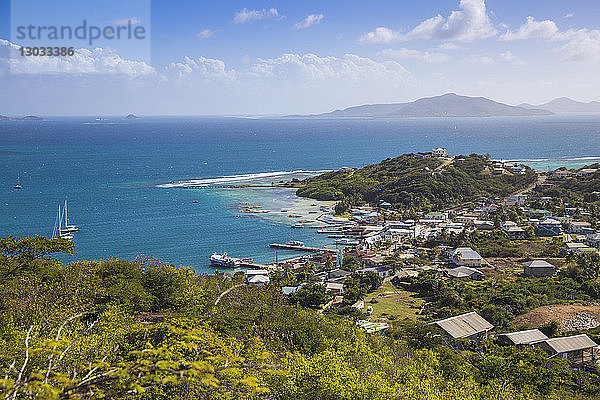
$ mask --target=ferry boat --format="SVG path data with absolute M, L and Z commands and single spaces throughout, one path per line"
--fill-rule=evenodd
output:
M 292 246 L 296 246 L 300 247 L 304 246 L 304 243 L 300 241 L 290 240 L 292 241 L 289 241 L 285 244 Z
M 215 253 L 209 257 L 211 264 L 214 265 L 225 267 L 229 267 L 234 268 L 239 266 L 240 265 L 240 261 L 239 259 L 228 256 L 227 253 L 220 254 L 216 253 Z

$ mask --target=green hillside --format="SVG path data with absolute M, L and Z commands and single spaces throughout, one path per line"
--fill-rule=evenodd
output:
M 475 200 L 482 196 L 488 197 L 505 196 L 534 183 L 537 176 L 535 172 L 527 167 L 525 174 L 504 173 L 496 175 L 492 173 L 491 162 L 487 157 L 475 154 L 467 156 L 457 156 L 453 162 L 437 170 L 443 164 L 439 159 L 431 158 L 420 159 L 411 154 L 406 154 L 390 159 L 352 171 L 342 170 L 330 172 L 305 180 L 296 195 L 322 200 L 342 200 L 348 197 L 354 197 L 367 202 L 386 201 L 398 207 L 415 207 L 427 209 L 437 209 Z

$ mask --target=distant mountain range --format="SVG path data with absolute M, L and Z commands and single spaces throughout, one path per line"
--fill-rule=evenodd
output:
M 410 103 L 378 104 L 357 106 L 322 114 L 314 115 L 309 117 L 330 118 L 391 118 L 414 117 L 481 117 L 504 116 L 520 116 L 549 115 L 554 114 L 549 110 L 511 106 L 481 97 L 472 97 L 462 96 L 452 93 L 439 96 L 420 99 Z
M 600 113 L 600 102 L 594 101 L 588 103 L 576 101 L 566 97 L 561 97 L 544 104 L 538 105 L 533 105 L 525 103 L 519 105 L 519 107 L 530 109 L 543 109 L 548 110 L 554 113 Z
M 547 103 L 539 105 L 533 105 L 525 103 L 515 106 L 504 104 L 482 97 L 474 97 L 462 96 L 452 93 L 439 96 L 419 99 L 415 101 L 406 103 L 375 104 L 356 106 L 321 114 L 302 116 L 313 118 L 396 118 L 419 117 L 475 117 L 548 115 L 564 113 L 600 113 L 600 102 L 595 101 L 587 103 L 575 101 L 566 97 L 558 98 Z

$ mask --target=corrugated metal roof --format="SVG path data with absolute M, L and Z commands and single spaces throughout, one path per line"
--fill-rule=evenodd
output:
M 499 335 L 508 338 L 513 344 L 518 345 L 526 345 L 546 340 L 549 338 L 546 335 L 537 329 L 528 330 L 515 332 Z
M 270 278 L 268 276 L 260 275 L 256 275 L 248 278 L 248 283 L 268 283 L 270 282 Z
M 545 343 L 553 350 L 557 353 L 562 353 L 591 348 L 597 346 L 595 342 L 585 334 L 581 334 L 573 336 L 556 338 L 546 340 Z
M 523 263 L 523 265 L 528 267 L 531 268 L 556 268 L 555 266 L 551 264 L 544 260 L 541 260 L 537 259 L 539 260 L 534 260 Z
M 482 259 L 481 255 L 471 248 L 469 247 L 459 247 L 452 251 L 451 256 L 453 256 L 454 257 L 459 252 L 462 260 L 472 259 L 476 259 L 477 260 Z
M 456 278 L 460 278 L 469 277 L 473 275 L 483 276 L 483 273 L 475 269 L 467 267 L 458 267 L 456 268 L 450 269 L 446 269 L 447 274 L 452 277 Z
M 491 324 L 475 312 L 471 312 L 469 313 L 452 317 L 442 320 L 433 323 L 437 325 L 454 338 L 464 338 L 493 329 L 493 325 Z

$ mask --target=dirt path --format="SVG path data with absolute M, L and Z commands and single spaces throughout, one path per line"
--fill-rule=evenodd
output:
M 441 170 L 451 163 L 452 163 L 455 157 L 453 156 L 447 160 L 439 166 L 435 168 L 435 171 L 437 171 Z
M 552 321 L 556 321 L 560 323 L 562 328 L 565 332 L 582 329 L 591 329 L 600 325 L 600 304 L 594 303 L 584 303 L 580 304 L 543 306 L 530 311 L 517 317 L 513 322 L 514 326 L 524 325 L 530 328 L 536 328 L 545 323 Z

